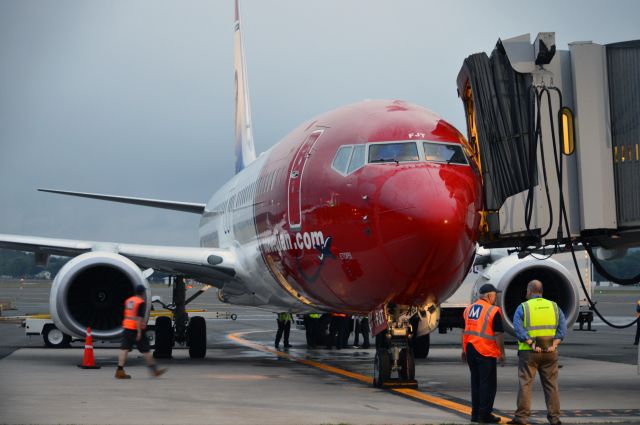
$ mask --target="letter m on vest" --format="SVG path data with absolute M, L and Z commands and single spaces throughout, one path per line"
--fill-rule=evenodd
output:
M 475 304 L 470 307 L 468 315 L 469 320 L 470 319 L 475 320 L 479 319 L 483 309 L 482 305 Z

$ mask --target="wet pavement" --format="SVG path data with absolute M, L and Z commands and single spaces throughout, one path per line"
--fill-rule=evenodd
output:
M 396 391 L 373 388 L 369 382 L 373 373 L 373 349 L 350 348 L 341 350 L 306 349 L 303 331 L 291 330 L 293 347 L 286 351 L 274 351 L 275 314 L 254 309 L 221 305 L 208 294 L 198 306 L 218 310 L 226 309 L 238 313 L 238 320 L 208 320 L 208 351 L 205 359 L 190 360 L 186 349 L 175 349 L 173 360 L 162 360 L 171 369 L 159 379 L 149 378 L 140 354 L 132 353 L 127 370 L 134 377 L 128 382 L 113 379 L 118 345 L 96 343 L 96 361 L 104 367 L 96 371 L 77 369 L 83 353 L 80 342 L 67 349 L 44 349 L 40 337 L 27 338 L 18 324 L 0 321 L 0 423 L 151 423 L 318 424 L 345 423 L 360 424 L 469 423 L 469 379 L 467 367 L 459 361 L 459 330 L 443 335 L 433 334 L 429 359 L 416 359 L 417 391 Z M 595 332 L 571 332 L 560 347 L 561 365 L 560 376 L 562 419 L 564 423 L 640 423 L 640 377 L 637 366 L 637 348 L 631 345 L 634 329 L 614 330 L 594 323 Z M 506 418 L 512 416 L 517 392 L 517 362 L 515 346 L 510 344 L 507 351 L 507 364 L 498 370 L 497 413 Z M 618 322 L 629 321 L 633 316 L 622 315 L 637 294 L 601 294 L 600 306 Z M 532 423 L 546 423 L 544 401 L 540 385 L 535 384 Z M 31 292 L 33 308 L 47 306 L 39 299 L 48 292 L 47 286 L 14 290 Z M 0 299 L 6 295 L 0 284 Z M 169 289 L 158 288 L 162 296 Z M 18 305 L 24 312 L 26 303 Z

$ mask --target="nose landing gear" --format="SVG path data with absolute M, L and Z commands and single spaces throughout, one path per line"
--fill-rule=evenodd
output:
M 410 323 L 409 317 L 413 316 L 412 308 L 399 306 L 390 304 L 385 307 L 384 316 L 387 322 L 387 329 L 380 332 L 376 335 L 376 353 L 374 361 L 374 386 L 381 388 L 395 387 L 412 388 L 417 388 L 417 382 L 415 378 L 415 361 L 411 341 L 413 337 L 413 328 Z M 397 374 L 397 378 L 392 378 L 392 374 Z

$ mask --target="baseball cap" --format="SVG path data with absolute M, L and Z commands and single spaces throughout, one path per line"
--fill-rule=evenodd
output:
M 479 290 L 479 294 L 485 294 L 490 292 L 494 292 L 499 293 L 503 291 L 497 289 L 494 285 L 490 284 L 485 284 L 481 286 Z

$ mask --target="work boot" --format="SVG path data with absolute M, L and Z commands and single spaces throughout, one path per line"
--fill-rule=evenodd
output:
M 152 376 L 154 377 L 158 377 L 165 373 L 167 370 L 167 368 L 162 368 L 164 369 L 156 369 L 151 371 Z
M 118 379 L 131 379 L 131 376 L 125 373 L 124 369 L 117 369 L 115 373 L 115 378 Z
M 490 424 L 491 423 L 500 423 L 501 421 L 500 417 L 497 416 L 492 414 L 490 414 L 488 415 L 483 417 L 479 417 L 479 422 L 482 423 Z

